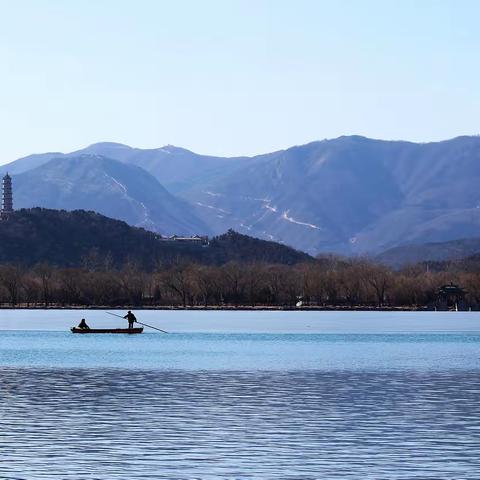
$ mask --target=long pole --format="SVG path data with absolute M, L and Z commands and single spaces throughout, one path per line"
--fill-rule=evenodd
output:
M 153 329 L 168 334 L 169 332 L 163 330 L 141 322 L 136 321 L 136 323 L 140 323 L 139 324 Z
M 160 332 L 168 334 L 168 332 L 153 326 L 137 321 L 135 322 L 138 323 L 141 325 L 160 331 Z M 109 312 L 106 312 L 106 313 L 123 319 L 124 317 L 120 315 Z

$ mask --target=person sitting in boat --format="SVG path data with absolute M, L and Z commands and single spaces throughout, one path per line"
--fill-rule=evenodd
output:
M 129 329 L 133 329 L 134 328 L 134 324 L 137 320 L 134 314 L 130 311 L 128 311 L 127 316 L 126 314 L 123 318 L 127 319 L 129 324 Z
M 79 325 L 78 324 L 78 328 L 83 329 L 89 330 L 90 328 L 86 322 L 85 319 L 82 319 Z

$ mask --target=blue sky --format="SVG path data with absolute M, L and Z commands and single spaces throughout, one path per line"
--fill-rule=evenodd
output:
M 49 151 L 70 151 L 98 141 L 113 141 L 149 148 L 172 144 L 208 154 L 227 155 L 258 154 L 314 140 L 355 133 L 376 138 L 428 141 L 479 133 L 480 1 L 399 1 L 339 0 L 323 1 L 201 0 L 196 1 L 126 0 L 0 0 L 0 164 L 30 153 Z

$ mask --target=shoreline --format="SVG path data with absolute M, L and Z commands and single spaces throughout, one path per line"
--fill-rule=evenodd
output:
M 171 311 L 293 311 L 297 312 L 308 311 L 352 311 L 393 312 L 404 312 L 435 311 L 437 310 L 424 306 L 404 306 L 394 307 L 384 306 L 380 307 L 370 306 L 356 306 L 352 307 L 346 306 L 304 306 L 300 307 L 284 306 L 206 306 L 189 306 L 185 307 L 179 306 L 146 306 L 124 305 L 111 306 L 71 305 L 51 305 L 47 306 L 41 305 L 20 305 L 14 306 L 0 305 L 0 310 L 118 310 L 133 310 L 137 311 L 146 310 Z

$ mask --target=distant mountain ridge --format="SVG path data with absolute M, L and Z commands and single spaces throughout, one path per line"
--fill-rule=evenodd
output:
M 184 195 L 188 199 L 201 205 L 199 215 L 207 207 L 221 213 L 209 223 L 215 229 L 221 229 L 230 224 L 239 225 L 241 231 L 291 244 L 311 253 L 329 251 L 350 254 L 374 253 L 402 244 L 444 241 L 480 235 L 480 201 L 476 186 L 480 178 L 480 137 L 460 137 L 448 141 L 426 144 L 395 141 L 381 141 L 354 136 L 316 142 L 267 155 L 231 175 Z
M 440 262 L 465 259 L 480 254 L 480 237 L 478 238 L 473 238 L 454 240 L 446 242 L 440 242 L 428 243 L 417 245 L 405 245 L 392 248 L 385 251 L 375 257 L 376 260 L 389 266 L 397 268 L 410 264 L 425 262 Z
M 96 155 L 81 154 L 76 156 L 55 157 L 38 167 L 19 174 L 14 177 L 15 205 L 19 208 L 38 206 L 47 208 L 73 210 L 80 209 L 93 210 L 110 217 L 123 220 L 132 225 L 160 232 L 166 235 L 175 234 L 210 233 L 208 226 L 192 212 L 191 207 L 184 201 L 170 194 L 155 178 L 139 167 Z
M 32 206 L 37 203 L 29 188 L 37 182 L 62 193 L 55 201 L 44 205 L 59 208 L 81 208 L 87 197 L 73 188 L 68 192 L 67 186 L 80 180 L 87 173 L 73 175 L 69 169 L 60 168 L 54 180 L 52 175 L 53 163 L 69 158 L 84 159 L 101 157 L 131 168 L 128 176 L 134 190 L 133 184 L 146 182 L 145 173 L 158 182 L 157 193 L 149 195 L 150 203 L 133 196 L 134 200 L 143 203 L 155 219 L 149 227 L 165 233 L 201 233 L 218 234 L 231 228 L 242 233 L 290 245 L 313 254 L 328 252 L 347 254 L 375 254 L 402 245 L 450 241 L 461 238 L 480 237 L 480 198 L 477 187 L 480 180 L 480 136 L 458 137 L 447 141 L 420 144 L 411 142 L 374 140 L 358 136 L 347 136 L 312 143 L 258 156 L 226 158 L 200 155 L 174 146 L 143 150 L 113 143 L 99 143 L 70 154 L 47 154 L 30 156 L 2 167 L 1 172 L 10 171 L 14 176 L 14 195 L 18 195 L 18 205 Z M 135 214 L 126 214 L 136 209 L 124 201 L 105 203 L 102 189 L 111 190 L 110 180 L 103 173 L 96 176 L 97 187 L 89 194 L 89 204 L 84 206 L 137 225 L 143 225 L 138 202 Z M 167 202 L 167 196 L 159 193 L 162 186 L 170 196 L 168 206 L 162 210 L 157 203 Z M 52 180 L 48 185 L 44 183 L 46 176 Z
M 41 154 L 33 154 L 0 167 L 1 172 L 8 171 L 12 174 L 19 174 L 46 164 L 53 159 L 77 157 L 99 156 L 109 158 L 124 163 L 141 167 L 157 179 L 166 188 L 173 193 L 188 188 L 192 188 L 192 182 L 204 181 L 218 175 L 234 171 L 249 160 L 247 157 L 237 157 L 227 158 L 196 154 L 186 149 L 169 145 L 153 149 L 141 149 L 118 143 L 110 142 L 101 142 L 89 146 L 83 149 L 68 153 L 53 152 Z

